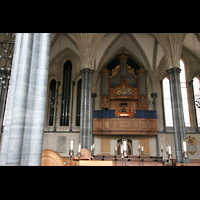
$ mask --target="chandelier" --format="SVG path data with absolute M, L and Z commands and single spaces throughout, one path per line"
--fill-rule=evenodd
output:
M 0 140 L 1 138 L 1 134 L 3 130 L 4 126 L 4 118 L 6 106 L 7 97 L 10 80 L 12 64 L 13 53 L 14 47 L 14 40 L 6 40 L 2 42 L 0 42 L 1 46 L 0 44 L 0 100 L 1 104 L 0 115 Z
M 11 73 L 11 69 L 12 65 L 11 66 L 13 56 L 14 44 L 14 40 L 6 40 L 2 42 L 0 42 L 1 46 L 0 53 L 0 64 L 1 62 L 0 71 L 0 85 L 4 86 L 3 87 L 3 88 L 7 87 L 5 86 L 7 79 L 9 83 L 9 81 Z

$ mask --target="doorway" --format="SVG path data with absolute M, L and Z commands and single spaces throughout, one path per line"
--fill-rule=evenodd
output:
M 128 155 L 131 155 L 132 151 L 131 152 L 132 146 L 132 140 L 128 139 L 127 140 L 127 145 Z M 120 140 L 117 140 L 117 146 L 118 152 L 117 152 L 119 156 L 121 153 L 121 149 L 122 139 L 118 139 Z

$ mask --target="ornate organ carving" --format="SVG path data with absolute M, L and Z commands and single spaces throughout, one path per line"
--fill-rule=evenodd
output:
M 135 117 L 135 110 L 138 109 L 143 110 L 147 110 L 147 103 L 146 80 L 146 75 L 147 71 L 140 65 L 140 69 L 136 70 L 132 67 L 127 64 L 127 60 L 128 56 L 124 54 L 124 49 L 119 57 L 120 64 L 110 70 L 105 66 L 101 73 L 101 82 L 102 80 L 101 89 L 101 106 L 102 110 L 115 110 L 116 116 L 120 116 Z

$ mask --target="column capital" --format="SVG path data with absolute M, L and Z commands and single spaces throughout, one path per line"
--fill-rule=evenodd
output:
M 97 94 L 96 93 L 92 93 L 91 97 L 94 98 L 98 97 L 97 96 Z
M 85 68 L 81 70 L 80 69 L 81 74 L 82 74 L 86 72 L 92 73 L 93 75 L 94 70 L 92 70 L 89 68 Z
M 191 85 L 192 84 L 193 84 L 193 79 L 187 82 Z
M 180 73 L 181 71 L 181 69 L 177 67 L 173 67 L 175 68 L 168 69 L 166 70 L 168 74 L 171 73 L 176 72 Z
M 156 98 L 157 97 L 157 93 L 153 93 L 152 92 L 151 97 L 155 97 Z

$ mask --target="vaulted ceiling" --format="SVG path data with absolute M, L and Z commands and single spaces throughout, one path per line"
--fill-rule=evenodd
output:
M 157 68 L 162 60 L 164 59 L 164 54 L 163 49 L 157 36 L 159 34 L 143 33 L 125 33 L 127 34 L 119 33 L 112 33 L 92 34 L 91 32 L 90 37 L 91 44 L 96 42 L 96 46 L 92 47 L 94 60 L 92 64 L 94 65 L 94 70 L 97 70 L 98 68 L 102 68 L 104 64 L 108 62 L 124 48 L 126 53 L 130 55 L 136 62 L 141 63 L 149 70 L 153 70 Z M 84 50 L 89 47 L 85 47 L 79 40 L 83 38 L 81 34 L 71 33 L 61 33 L 63 34 L 56 33 L 52 33 L 51 46 L 51 54 L 50 58 L 51 60 L 54 56 L 67 47 L 72 49 L 75 53 L 81 57 L 83 51 L 85 56 L 88 53 Z M 182 48 L 188 52 L 193 56 L 200 62 L 200 33 L 189 33 L 184 36 L 184 40 Z

